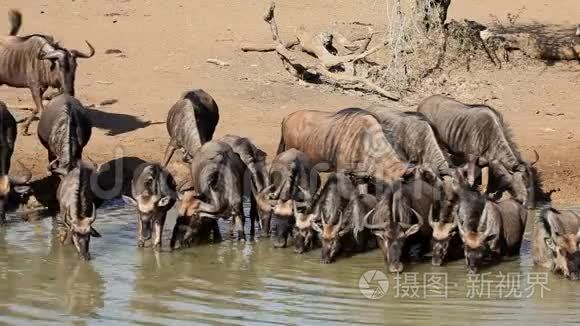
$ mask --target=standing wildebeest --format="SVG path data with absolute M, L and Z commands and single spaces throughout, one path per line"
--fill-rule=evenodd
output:
M 296 218 L 293 213 L 294 202 L 298 202 L 302 206 L 312 197 L 312 193 L 316 192 L 320 183 L 320 178 L 318 173 L 313 167 L 310 161 L 300 150 L 290 149 L 277 155 L 272 162 L 269 172 L 270 184 L 259 193 L 257 200 L 263 227 L 262 232 L 267 235 L 272 229 L 275 247 L 286 247 L 287 239 L 292 229 L 292 225 Z M 311 243 L 307 241 L 312 238 L 312 229 L 309 225 L 301 224 L 301 220 L 295 222 L 298 229 L 295 237 L 296 241 L 309 247 Z
M 411 254 L 417 248 L 419 258 L 428 251 L 431 234 L 431 230 L 426 218 L 439 215 L 440 206 L 439 201 L 441 191 L 424 180 L 423 177 L 418 176 L 415 178 L 391 184 L 381 196 L 374 210 L 368 213 L 364 221 L 365 227 L 374 233 L 383 252 L 386 263 L 390 272 L 399 272 L 403 270 L 402 258 Z M 371 216 L 373 221 L 368 221 Z
M 549 207 L 541 210 L 539 218 L 535 221 L 532 239 L 532 255 L 534 264 L 547 268 L 556 273 L 560 273 L 569 279 L 576 280 L 580 279 L 580 215 L 572 211 L 566 210 L 558 210 Z
M 492 168 L 487 192 L 500 191 L 505 189 L 495 189 L 501 184 L 507 185 L 510 193 L 515 199 L 528 206 L 532 206 L 536 203 L 534 197 L 535 187 L 540 185 L 536 180 L 536 170 L 533 166 L 539 158 L 536 152 L 536 160 L 530 163 L 524 162 L 511 136 L 511 131 L 504 121 L 500 113 L 486 105 L 467 105 L 445 96 L 435 95 L 424 100 L 418 107 L 418 111 L 426 116 L 436 130 L 441 140 L 445 143 L 452 154 L 465 160 L 469 158 L 483 158 L 488 161 L 497 160 L 500 164 Z M 497 172 L 499 166 L 504 167 L 505 173 Z
M 4 84 L 13 87 L 30 89 L 35 104 L 35 108 L 27 119 L 22 130 L 22 134 L 26 135 L 30 124 L 36 115 L 43 111 L 42 94 L 50 87 L 59 89 L 62 93 L 74 96 L 75 92 L 74 86 L 77 63 L 76 58 L 90 58 L 96 52 L 89 42 L 86 42 L 90 50 L 90 54 L 85 54 L 77 50 L 70 50 L 62 47 L 49 36 L 37 34 L 25 36 L 16 36 L 21 25 L 22 19 L 20 12 L 11 9 L 9 13 L 11 28 L 9 36 L 0 37 L 0 85 Z
M 199 147 L 212 139 L 214 132 L 219 120 L 219 112 L 217 104 L 211 96 L 203 90 L 199 89 L 195 89 L 184 93 L 179 100 L 171 108 L 166 122 L 170 140 L 166 150 L 163 166 L 167 166 L 173 155 L 178 148 L 184 152 L 183 159 L 188 162 Z
M 153 245 L 153 249 L 160 250 L 162 246 L 162 234 L 166 219 L 167 211 L 173 207 L 176 199 L 176 186 L 172 176 L 162 167 L 158 164 L 150 163 L 139 166 L 135 171 L 132 183 L 132 197 L 123 196 L 124 200 L 136 207 L 138 215 L 138 220 L 137 239 L 139 247 L 144 247 L 145 241 L 151 239 L 152 227 L 155 231 L 155 239 Z
M 228 134 L 218 140 L 226 143 L 231 146 L 233 151 L 238 154 L 245 165 L 244 174 L 244 187 L 250 187 L 250 189 L 244 189 L 244 193 L 248 193 L 251 191 L 253 195 L 248 199 L 251 201 L 251 208 L 250 215 L 253 215 L 252 219 L 259 219 L 260 229 L 262 219 L 256 202 L 255 200 L 259 193 L 265 188 L 268 181 L 268 176 L 266 166 L 266 153 L 258 148 L 247 138 Z
M 83 149 L 90 139 L 92 131 L 92 124 L 87 114 L 85 109 L 79 100 L 69 95 L 64 94 L 56 97 L 49 103 L 38 124 L 38 136 L 44 147 L 48 150 L 49 170 L 62 169 L 60 170 L 69 171 L 73 169 L 81 158 Z
M 61 243 L 65 242 L 67 238 L 71 237 L 79 255 L 82 259 L 89 260 L 90 256 L 89 251 L 90 237 L 100 237 L 100 235 L 92 226 L 96 218 L 96 209 L 94 201 L 94 196 L 91 186 L 91 179 L 94 172 L 92 168 L 80 160 L 74 162 L 74 168 L 68 172 L 60 169 L 56 170 L 62 177 L 57 193 L 60 209 L 59 217 L 57 221 L 60 228 L 60 239 Z
M 267 154 L 258 148 L 247 138 L 228 134 L 218 140 L 226 143 L 231 146 L 234 152 L 238 154 L 245 165 L 251 177 L 251 181 L 257 192 L 261 192 L 266 185 L 268 177 L 266 167 L 266 158 Z
M 494 202 L 487 199 L 485 195 L 473 190 L 463 188 L 459 190 L 459 200 L 455 216 L 457 220 L 459 232 L 464 244 L 464 253 L 468 270 L 472 273 L 477 273 L 484 260 L 498 261 L 504 256 L 511 256 L 518 255 L 523 237 L 527 216 L 527 212 L 524 206 L 512 199 L 503 200 L 499 202 Z
M 30 170 L 25 177 L 13 177 L 9 176 L 11 164 L 11 160 L 17 135 L 16 121 L 3 102 L 0 101 L 0 225 L 5 224 L 5 214 L 15 202 L 13 197 L 14 191 L 18 193 L 26 193 L 31 188 L 27 185 L 31 178 Z
M 177 240 L 190 241 L 182 234 L 185 230 L 191 236 L 184 224 L 188 224 L 191 219 L 202 217 L 217 219 L 221 216 L 233 218 L 234 230 L 239 240 L 245 238 L 242 200 L 243 196 L 252 196 L 251 191 L 245 194 L 243 190 L 248 188 L 243 185 L 244 179 L 244 170 L 245 166 L 238 154 L 234 153 L 230 145 L 216 140 L 208 142 L 201 146 L 199 150 L 195 152 L 191 162 L 192 190 L 186 192 L 187 196 L 181 195 L 181 207 L 177 210 L 185 216 L 178 216 L 171 242 L 173 246 Z M 252 218 L 251 223 L 253 230 L 254 222 Z
M 390 130 L 395 140 L 394 144 L 403 152 L 407 160 L 416 164 L 429 167 L 438 171 L 448 170 L 452 165 L 444 148 L 435 131 L 428 121 L 421 113 L 413 112 L 404 112 L 384 106 L 376 105 L 368 108 L 367 110 L 376 116 L 381 124 Z
M 395 142 L 389 131 L 384 129 L 375 116 L 368 112 L 357 108 L 349 108 L 334 113 L 305 110 L 295 112 L 284 118 L 281 129 L 282 133 L 278 153 L 291 148 L 295 148 L 303 152 L 320 171 L 336 171 L 350 174 L 359 179 L 366 179 L 370 178 L 382 181 L 390 181 L 395 180 L 406 174 L 410 169 L 402 154 L 398 152 L 393 146 Z M 327 166 L 322 167 L 321 162 Z

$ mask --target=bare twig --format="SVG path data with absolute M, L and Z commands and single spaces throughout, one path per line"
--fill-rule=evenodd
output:
M 231 65 L 227 62 L 222 61 L 218 59 L 212 58 L 210 58 L 206 60 L 207 63 L 211 63 L 220 66 L 228 66 Z

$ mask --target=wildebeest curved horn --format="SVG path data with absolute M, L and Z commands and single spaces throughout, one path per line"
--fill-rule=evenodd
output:
M 24 165 L 21 161 L 17 160 L 18 165 L 25 171 L 25 175 L 18 177 L 10 177 L 10 181 L 15 185 L 23 185 L 28 184 L 32 177 L 32 174 L 31 170 L 24 166 Z
M 93 224 L 96 219 L 96 207 L 94 203 L 92 205 L 92 216 L 89 218 L 88 219 L 89 225 Z
M 432 211 L 433 205 L 431 205 L 428 218 L 428 222 L 431 227 L 434 227 L 435 223 L 433 219 L 433 216 Z
M 38 54 L 37 57 L 38 60 L 51 60 L 58 59 L 63 57 L 63 52 L 62 52 L 58 50 L 54 50 L 47 52 L 45 52 L 41 49 Z
M 370 230 L 372 230 L 385 229 L 388 224 L 388 222 L 386 222 L 379 224 L 370 224 L 368 221 L 368 219 L 375 210 L 375 208 L 373 208 L 365 215 L 363 219 L 364 227 Z
M 535 165 L 538 161 L 539 161 L 540 157 L 537 151 L 535 150 L 533 150 L 535 156 L 535 160 L 530 163 L 531 166 Z
M 297 188 L 301 191 L 304 196 L 304 200 L 306 201 L 310 201 L 312 198 L 312 194 L 307 190 L 303 188 L 299 185 L 297 185 Z
M 222 211 L 224 204 L 218 192 L 213 189 L 211 189 L 211 194 L 210 198 L 214 199 L 215 203 L 216 204 L 207 203 L 200 200 L 199 203 L 198 213 L 203 213 L 211 215 L 219 213 Z
M 86 43 L 89 48 L 89 54 L 86 54 L 74 49 L 69 51 L 73 54 L 74 57 L 79 58 L 90 58 L 95 55 L 95 50 L 93 46 L 87 41 L 85 40 Z
M 323 227 L 323 228 L 326 227 L 327 224 L 325 220 L 326 215 L 324 211 L 325 210 L 322 210 L 321 215 L 321 219 Z
M 488 209 L 488 204 L 486 203 L 483 210 L 480 219 L 480 221 L 477 232 L 484 223 L 486 224 L 485 230 L 484 232 L 480 234 L 480 238 L 483 239 L 487 238 L 491 233 L 492 229 L 489 226 L 487 222 L 488 218 L 488 213 L 487 215 Z

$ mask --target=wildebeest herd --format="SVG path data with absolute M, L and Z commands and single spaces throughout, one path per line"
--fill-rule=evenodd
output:
M 251 239 L 257 228 L 279 248 L 286 247 L 291 239 L 298 254 L 321 246 L 321 262 L 331 263 L 340 257 L 379 247 L 390 272 L 402 272 L 404 262 L 431 257 L 433 266 L 464 258 L 470 272 L 519 254 L 527 218 L 527 209 L 542 203 L 541 212 L 533 224 L 532 252 L 534 262 L 574 280 L 580 277 L 580 215 L 551 207 L 548 193 L 543 192 L 535 165 L 539 158 L 536 152 L 534 162 L 524 161 L 500 113 L 487 105 L 466 105 L 446 96 L 434 95 L 424 100 L 414 112 L 404 112 L 385 106 L 343 109 L 337 112 L 297 111 L 282 119 L 279 147 L 275 156 L 268 165 L 265 153 L 247 138 L 229 134 L 214 141 L 214 132 L 219 120 L 219 109 L 213 98 L 203 90 L 195 89 L 184 93 L 169 111 L 167 121 L 169 140 L 163 163 L 144 162 L 126 172 L 132 177 L 123 197 L 137 212 L 137 245 L 142 248 L 149 239 L 156 250 L 162 248 L 163 230 L 167 213 L 175 205 L 178 216 L 171 235 L 170 248 L 187 247 L 204 240 L 221 241 L 218 218 L 232 219 L 233 238 L 246 239 L 246 214 L 249 218 Z M 10 34 L 0 39 L 0 83 L 10 86 L 30 88 L 36 107 L 24 123 L 22 134 L 28 134 L 28 127 L 36 114 L 41 113 L 38 131 L 39 140 L 48 152 L 48 169 L 59 184 L 56 193 L 59 211 L 55 220 L 60 242 L 72 241 L 81 257 L 88 260 L 90 238 L 102 236 L 94 227 L 97 210 L 104 199 L 94 181 L 103 171 L 91 161 L 83 161 L 83 149 L 90 141 L 92 125 L 85 107 L 74 96 L 76 58 L 90 58 L 95 52 L 89 42 L 90 54 L 64 48 L 47 35 L 17 36 L 22 20 L 19 12 L 10 11 Z M 8 176 L 16 138 L 16 121 L 4 104 L 0 102 L 0 222 L 5 223 L 5 212 L 19 205 L 30 191 L 31 173 L 21 177 Z M 189 172 L 180 183 L 167 166 L 178 149 Z M 43 93 L 50 87 L 59 90 L 44 109 L 42 102 Z M 250 205 L 249 215 L 244 210 L 244 202 Z

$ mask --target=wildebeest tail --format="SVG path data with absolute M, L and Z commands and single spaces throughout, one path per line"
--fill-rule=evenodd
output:
M 22 14 L 17 10 L 13 9 L 9 11 L 9 15 L 10 29 L 9 35 L 13 36 L 17 35 L 22 23 Z
M 281 135 L 279 145 L 277 151 L 277 155 L 285 151 L 286 150 L 285 148 L 285 144 L 284 140 L 283 135 Z
M 81 152 L 82 148 L 80 144 L 79 135 L 81 133 L 80 129 L 79 120 L 79 112 L 75 109 L 69 109 L 69 118 L 68 139 L 69 151 L 70 157 L 69 158 L 71 166 L 74 165 L 80 161 L 82 154 Z

